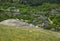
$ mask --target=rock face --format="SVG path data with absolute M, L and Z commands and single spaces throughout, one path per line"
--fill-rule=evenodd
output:
M 8 25 L 20 27 L 37 27 L 32 24 L 29 24 L 20 20 L 16 19 L 9 19 L 7 20 L 3 20 L 5 21 L 0 22 L 0 24 Z

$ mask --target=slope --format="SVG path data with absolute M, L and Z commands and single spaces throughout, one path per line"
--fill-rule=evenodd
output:
M 50 31 L 46 30 L 41 30 L 34 28 L 27 28 L 29 27 L 24 28 L 20 27 L 21 28 L 10 26 L 0 25 L 0 41 L 60 41 L 60 33 Z

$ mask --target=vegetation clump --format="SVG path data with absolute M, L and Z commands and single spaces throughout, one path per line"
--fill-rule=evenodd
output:
M 23 21 L 28 20 L 27 23 L 31 23 L 38 26 L 43 28 L 46 29 L 51 29 L 49 30 L 54 29 L 54 31 L 58 31 L 60 30 L 59 28 L 60 28 L 60 1 L 58 0 L 7 0 L 9 1 L 5 0 L 1 0 L 0 3 L 1 1 L 0 6 L 0 21 L 2 21 L 8 19 L 19 19 L 20 20 L 22 19 L 25 20 Z M 58 30 L 58 29 L 59 29 L 59 30 Z

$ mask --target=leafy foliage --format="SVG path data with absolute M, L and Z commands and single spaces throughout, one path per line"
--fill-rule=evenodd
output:
M 19 3 L 14 1 L 14 2 L 12 1 L 12 2 L 9 1 L 7 2 L 7 1 L 3 3 L 2 3 L 3 1 L 0 3 L 0 21 L 5 20 L 5 19 L 15 18 L 15 19 L 18 18 L 18 19 L 28 20 L 28 23 L 31 23 L 35 25 L 37 25 L 44 28 L 44 29 L 50 29 L 50 30 L 53 28 L 54 28 L 55 31 L 58 31 L 59 27 L 60 27 L 60 4 L 58 4 L 56 2 L 60 3 L 57 0 L 53 1 L 51 0 L 48 2 L 48 0 L 46 0 L 46 3 L 45 0 L 39 0 L 37 1 L 37 0 L 30 0 L 28 1 L 28 0 L 26 0 L 24 1 L 24 0 L 21 0 L 21 2 Z M 41 5 L 39 5 L 40 3 L 43 3 Z M 30 5 L 33 4 L 33 6 L 30 6 Z M 25 1 L 26 3 L 24 3 Z M 52 1 L 53 3 L 51 3 Z M 38 4 L 38 6 L 36 6 Z M 27 1 L 27 2 L 26 1 Z M 22 3 L 21 3 L 22 2 Z M 31 3 L 32 2 L 32 3 Z M 48 3 L 47 2 L 48 2 Z M 30 3 L 31 3 L 31 4 Z M 39 4 L 38 4 L 39 3 Z M 29 5 L 30 4 L 30 5 Z

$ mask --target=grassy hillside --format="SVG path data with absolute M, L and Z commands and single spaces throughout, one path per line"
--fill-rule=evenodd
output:
M 0 25 L 0 41 L 60 41 L 60 34 L 59 36 L 60 33 L 50 31 L 46 30 L 41 30 L 33 28 L 19 28 L 10 26 Z

